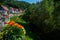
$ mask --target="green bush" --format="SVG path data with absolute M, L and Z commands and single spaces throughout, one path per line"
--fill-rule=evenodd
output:
M 14 21 L 20 23 L 25 23 L 23 24 L 27 23 L 22 19 L 18 17 L 20 16 L 14 16 L 10 18 L 10 21 Z
M 3 36 L 0 37 L 2 40 L 20 40 L 24 39 L 25 35 L 23 30 L 25 30 L 17 27 L 18 26 L 13 26 L 7 25 L 3 28 L 2 32 L 4 33 L 0 34 Z M 3 38 L 1 38 L 1 37 L 2 37 Z

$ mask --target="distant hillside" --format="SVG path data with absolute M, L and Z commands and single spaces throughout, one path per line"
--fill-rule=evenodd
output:
M 15 1 L 11 2 L 5 2 L 2 4 L 8 7 L 12 7 L 24 9 L 28 8 L 30 5 L 28 2 L 20 1 Z

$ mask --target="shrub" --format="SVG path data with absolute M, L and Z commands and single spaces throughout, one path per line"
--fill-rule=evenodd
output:
M 6 24 L 2 31 L 3 33 L 3 38 L 1 39 L 6 40 L 20 40 L 25 39 L 22 37 L 25 37 L 25 30 L 23 26 L 18 24 L 18 23 L 13 22 L 15 21 L 10 21 L 12 22 L 8 22 L 8 24 Z

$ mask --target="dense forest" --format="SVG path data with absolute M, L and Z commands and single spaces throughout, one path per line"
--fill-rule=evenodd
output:
M 60 31 L 60 13 L 59 15 L 60 11 L 60 1 L 58 0 L 44 0 L 39 3 L 29 5 L 31 6 L 26 10 L 26 14 L 22 17 L 25 21 L 29 22 L 29 25 L 32 27 L 30 27 L 32 31 L 38 35 L 40 35 L 40 37 L 44 40 L 51 40 L 51 39 L 55 40 L 60 39 L 59 36 L 60 38 L 60 33 L 59 35 Z M 28 9 L 29 9 L 29 10 L 28 11 Z
M 29 27 L 30 28 L 29 31 L 31 31 L 38 35 L 42 40 L 52 40 L 53 39 L 53 40 L 57 40 L 60 39 L 59 37 L 60 37 L 60 14 L 59 14 L 60 13 L 60 0 L 42 0 L 41 2 L 37 2 L 35 5 L 34 3 L 31 4 L 27 2 L 24 2 L 24 1 L 16 1 L 16 0 L 14 1 L 14 0 L 7 0 L 3 2 L 3 0 L 2 1 L 0 1 L 2 3 L 2 5 L 6 5 L 7 7 L 9 7 L 9 5 L 12 5 L 13 7 L 21 8 L 25 10 L 25 14 L 20 17 L 27 22 L 28 22 Z M 39 38 L 38 40 L 40 40 Z M 2 2 L 3 2 L 3 3 Z

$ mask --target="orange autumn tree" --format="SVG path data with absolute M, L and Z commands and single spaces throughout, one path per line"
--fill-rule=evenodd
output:
M 13 21 L 9 21 L 11 22 L 7 22 L 5 26 L 5 28 L 4 26 L 2 31 L 3 33 L 3 38 L 7 40 L 7 39 L 12 40 L 22 40 L 22 37 L 25 37 L 26 32 L 23 26 Z M 7 37 L 6 38 L 6 36 L 7 36 Z
M 8 22 L 5 24 L 9 24 L 11 27 L 15 26 L 24 30 L 24 27 L 21 25 L 13 21 Z M 24 33 L 25 35 L 25 32 Z

